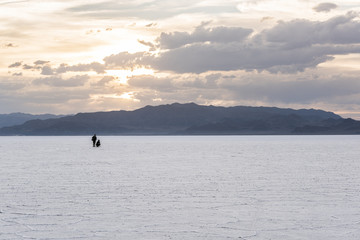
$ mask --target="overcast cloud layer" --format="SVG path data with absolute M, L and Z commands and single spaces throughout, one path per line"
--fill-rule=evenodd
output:
M 0 8 L 4 14 L 0 19 L 0 49 L 2 56 L 0 63 L 0 113 L 20 112 L 39 113 L 69 113 L 132 109 L 148 105 L 156 105 L 177 102 L 195 102 L 199 104 L 270 106 L 301 108 L 319 108 L 339 113 L 344 116 L 360 118 L 360 81 L 358 77 L 360 72 L 360 5 L 353 1 L 329 2 L 296 0 L 284 1 L 263 0 L 259 1 L 174 1 L 157 0 L 149 1 L 88 1 L 76 0 L 60 1 L 52 0 L 46 4 L 41 1 L 0 1 Z

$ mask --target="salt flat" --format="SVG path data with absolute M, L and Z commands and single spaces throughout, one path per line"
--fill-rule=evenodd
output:
M 317 239 L 337 239 L 360 240 L 360 136 L 198 136 L 100 137 L 102 144 L 101 148 L 93 148 L 89 137 L 0 137 L 0 239 L 163 239 Z

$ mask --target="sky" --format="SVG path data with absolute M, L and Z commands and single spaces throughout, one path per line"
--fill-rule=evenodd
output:
M 120 110 L 132 110 L 148 105 L 192 102 L 203 105 L 230 106 L 244 105 L 249 106 L 274 106 L 284 108 L 312 108 L 335 112 L 343 117 L 360 118 L 360 0 L 323 1 L 311 0 L 134 0 L 113 1 L 69 0 L 0 0 L 0 113 L 22 112 L 35 114 L 46 113 L 60 114 Z

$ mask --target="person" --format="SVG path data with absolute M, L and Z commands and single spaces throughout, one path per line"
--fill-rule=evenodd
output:
M 97 138 L 95 133 L 92 138 L 93 146 L 94 148 L 96 143 Z
M 100 147 L 101 143 L 100 144 L 100 140 L 101 139 L 97 140 L 96 145 L 96 147 Z

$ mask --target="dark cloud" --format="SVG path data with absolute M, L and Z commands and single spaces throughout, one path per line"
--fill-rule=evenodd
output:
M 15 44 L 11 43 L 8 43 L 3 46 L 6 48 L 12 48 L 17 47 Z
M 289 48 L 304 47 L 319 44 L 323 45 L 328 44 L 356 44 L 360 43 L 360 22 L 354 20 L 359 14 L 351 13 L 346 14 L 348 15 L 333 18 L 324 22 L 314 22 L 307 20 L 295 20 L 288 22 L 280 22 L 273 28 L 264 32 L 263 34 L 267 41 L 271 43 L 281 44 L 281 46 Z
M 150 67 L 156 70 L 180 73 L 200 73 L 210 71 L 256 70 L 260 71 L 267 70 L 274 73 L 278 72 L 291 73 L 302 71 L 307 68 L 313 68 L 319 64 L 333 59 L 333 55 L 342 55 L 354 53 L 360 53 L 360 22 L 356 21 L 357 14 L 351 13 L 344 16 L 336 17 L 323 22 L 315 22 L 304 20 L 296 20 L 288 22 L 280 22 L 272 28 L 250 37 L 251 29 L 221 27 L 211 28 L 199 27 L 192 33 L 181 32 L 167 33 L 162 33 L 157 41 L 160 52 L 155 55 L 146 52 L 130 53 L 124 52 L 104 58 L 105 64 L 109 66 L 127 68 L 141 66 Z
M 268 20 L 272 20 L 275 18 L 268 16 L 267 17 L 263 17 L 260 21 L 261 22 L 270 21 Z
M 18 72 L 20 73 L 13 73 L 12 76 L 22 76 L 23 75 L 22 72 Z
M 254 47 L 250 48 L 246 45 L 240 44 L 227 44 L 229 45 L 215 44 L 210 45 L 204 44 L 199 44 L 177 49 L 163 53 L 160 57 L 156 57 L 151 60 L 152 66 L 159 70 L 166 71 L 172 71 L 180 73 L 192 72 L 193 73 L 200 73 L 208 71 L 221 71 L 244 70 L 269 70 L 276 73 L 276 69 L 282 72 L 293 72 L 302 71 L 308 67 L 313 67 L 332 58 L 327 54 L 335 54 L 342 51 L 335 51 L 335 49 L 326 49 L 316 46 L 304 49 L 282 49 L 265 46 Z M 356 50 L 360 53 L 360 47 Z M 354 52 L 349 50 L 346 53 Z
M 142 53 L 136 53 L 132 54 L 125 52 L 110 56 L 104 59 L 107 65 L 116 66 L 124 68 L 130 68 L 138 66 L 149 66 L 157 70 L 164 71 L 170 71 L 180 73 L 200 73 L 210 71 L 254 70 L 262 71 L 267 70 L 274 72 L 295 72 L 302 71 L 307 68 L 315 67 L 320 63 L 333 59 L 332 55 L 360 52 L 360 47 L 330 47 L 314 46 L 306 48 L 287 49 L 270 47 L 266 46 L 249 48 L 247 45 L 234 43 L 232 44 L 196 44 L 164 52 L 158 56 L 154 56 Z
M 161 49 L 172 49 L 181 47 L 190 44 L 206 42 L 217 43 L 243 42 L 254 30 L 238 27 L 224 27 L 206 28 L 202 25 L 197 27 L 194 32 L 190 33 L 184 32 L 162 33 L 157 40 Z
M 38 60 L 33 63 L 36 65 L 42 65 L 47 64 L 51 61 L 48 61 Z
M 154 58 L 149 53 L 145 52 L 130 53 L 126 52 L 120 52 L 122 53 L 114 54 L 104 58 L 105 65 L 109 67 L 110 67 L 132 68 L 141 65 L 143 65 L 142 59 L 146 57 Z
M 337 8 L 338 6 L 336 4 L 332 3 L 324 2 L 326 3 L 321 3 L 314 7 L 313 10 L 317 12 L 330 12 L 332 10 Z
M 43 66 L 41 70 L 41 74 L 44 75 L 54 75 L 54 71 L 53 70 L 50 66 Z
M 33 65 L 25 64 L 21 66 L 23 67 L 22 68 L 25 70 L 40 70 L 41 68 L 41 66 L 37 65 Z
M 157 23 L 151 23 L 144 26 L 148 28 L 157 26 Z
M 97 86 L 104 86 L 109 83 L 117 79 L 116 77 L 110 76 L 104 76 L 103 78 L 94 84 L 92 85 Z
M 8 66 L 8 68 L 14 68 L 22 66 L 22 62 L 16 62 Z
M 26 64 L 24 64 L 23 67 L 24 70 L 28 70 L 33 69 L 36 67 Z

